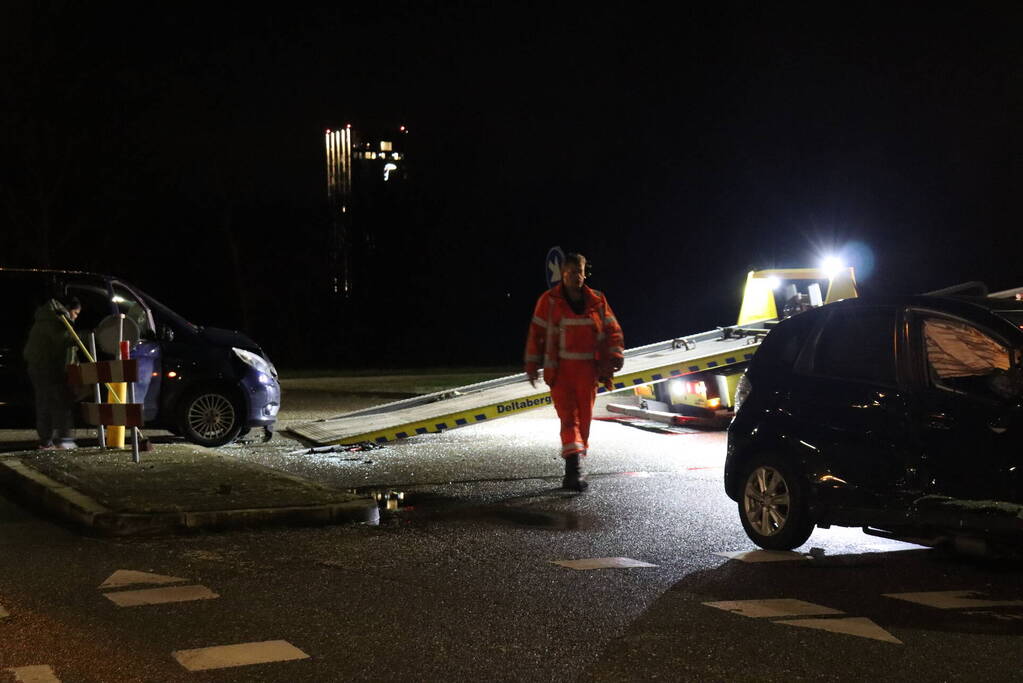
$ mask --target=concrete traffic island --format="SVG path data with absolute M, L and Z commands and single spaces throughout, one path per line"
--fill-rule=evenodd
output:
M 369 497 L 330 488 L 283 472 L 233 458 L 191 443 L 158 444 L 155 451 L 143 453 L 141 464 L 132 463 L 130 451 L 84 448 L 72 450 L 27 451 L 4 453 L 0 458 L 0 486 L 28 505 L 42 508 L 95 534 L 113 536 L 178 533 L 204 529 L 218 530 L 279 524 L 308 525 L 346 523 L 375 523 L 380 519 L 377 504 Z

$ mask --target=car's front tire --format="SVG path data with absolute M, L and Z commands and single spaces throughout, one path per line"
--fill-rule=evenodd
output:
M 787 464 L 775 458 L 765 456 L 756 459 L 746 468 L 738 503 L 738 509 L 744 530 L 750 539 L 760 547 L 772 550 L 790 550 L 805 543 L 815 526 L 809 514 L 804 484 Z
M 230 392 L 217 388 L 201 388 L 188 393 L 178 406 L 178 428 L 185 439 L 202 446 L 211 447 L 222 446 L 235 440 L 243 427 L 243 415 L 239 402 Z

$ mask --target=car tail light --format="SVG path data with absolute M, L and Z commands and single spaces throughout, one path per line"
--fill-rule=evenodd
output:
M 751 383 L 749 379 L 748 374 L 744 372 L 737 384 L 734 399 L 734 410 L 736 414 L 738 413 L 744 400 L 747 398 L 751 390 Z

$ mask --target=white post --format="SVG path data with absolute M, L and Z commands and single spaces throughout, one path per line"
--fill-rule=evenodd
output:
M 133 463 L 140 464 L 139 439 L 139 430 L 137 426 L 132 426 L 132 457 Z M 135 391 L 134 386 L 135 382 L 129 382 L 127 389 L 127 404 L 135 404 Z
M 132 461 L 137 464 L 140 463 L 139 440 L 139 431 L 137 426 L 132 426 Z M 118 342 L 119 356 L 124 355 L 125 357 L 121 359 L 126 361 L 129 354 L 121 354 L 120 352 L 123 340 L 125 314 L 121 313 L 119 316 L 119 331 Z M 127 404 L 135 404 L 135 398 L 134 381 L 129 381 L 127 385 Z

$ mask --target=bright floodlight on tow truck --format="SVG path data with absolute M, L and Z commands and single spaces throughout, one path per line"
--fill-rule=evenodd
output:
M 828 279 L 831 280 L 837 275 L 846 267 L 843 261 L 839 258 L 835 256 L 826 256 L 821 262 L 821 269 Z

